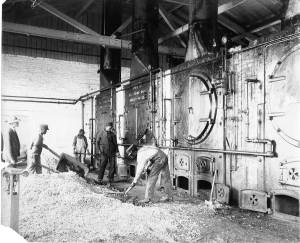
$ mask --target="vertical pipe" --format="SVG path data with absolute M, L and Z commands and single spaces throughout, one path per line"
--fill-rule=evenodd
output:
M 266 53 L 268 46 L 264 48 L 263 53 L 264 65 L 264 69 L 263 88 L 263 124 L 263 133 L 262 135 L 264 140 L 265 138 L 266 133 L 265 135 L 266 111 Z M 262 158 L 263 168 L 263 191 L 267 190 L 266 189 L 266 181 L 265 183 L 266 176 L 265 165 L 266 161 L 265 157 Z M 265 153 L 266 148 L 266 144 L 264 142 L 263 144 L 263 152 Z
M 165 145 L 164 142 L 163 138 L 163 133 L 165 132 L 163 128 L 164 122 L 164 118 L 163 120 L 164 114 L 164 99 L 163 86 L 164 88 L 163 83 L 163 73 L 161 69 L 160 72 L 160 81 L 161 97 L 160 112 L 161 110 L 160 117 L 161 121 L 160 126 L 160 132 L 159 130 L 161 143 L 160 145 Z
M 223 146 L 224 152 L 226 149 L 226 125 L 225 127 L 226 119 L 226 108 L 227 104 L 226 100 L 226 96 L 227 95 L 223 94 L 223 123 L 222 121 L 223 125 Z M 226 185 L 226 153 L 223 153 L 223 184 Z
M 138 107 L 135 107 L 135 131 L 136 141 L 138 138 Z
M 84 128 L 84 105 L 85 107 L 83 100 L 81 103 L 81 114 L 82 112 L 81 116 L 82 114 L 81 120 L 82 118 L 82 125 L 81 126 L 83 130 Z
M 95 145 L 94 136 L 94 96 L 91 100 L 91 117 L 90 121 L 91 129 L 91 166 L 95 168 L 94 161 L 94 143 Z

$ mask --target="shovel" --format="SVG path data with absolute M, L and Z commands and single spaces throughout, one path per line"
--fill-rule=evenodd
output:
M 205 200 L 205 206 L 206 204 L 209 208 L 213 208 L 213 203 L 212 199 L 214 188 L 216 175 L 218 172 L 218 170 L 216 170 L 215 169 L 214 174 L 212 185 L 210 196 L 210 200 L 209 201 Z

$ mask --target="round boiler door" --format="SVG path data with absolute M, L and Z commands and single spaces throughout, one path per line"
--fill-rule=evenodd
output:
M 267 107 L 269 114 L 269 116 L 276 131 L 281 137 L 285 141 L 293 146 L 300 147 L 300 73 L 300 45 L 298 45 L 293 48 L 277 62 L 277 64 L 272 74 L 269 78 L 269 91 Z
M 193 143 L 197 144 L 205 140 L 209 134 L 213 126 L 216 114 L 216 95 L 215 90 L 212 85 L 209 77 L 204 74 L 192 74 L 189 78 L 189 88 L 188 109 L 189 113 L 188 122 L 188 137 L 186 138 L 189 143 Z

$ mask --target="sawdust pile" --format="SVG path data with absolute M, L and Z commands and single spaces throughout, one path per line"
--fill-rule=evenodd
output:
M 97 194 L 90 189 L 91 185 L 87 184 L 83 179 L 71 172 L 70 173 L 54 174 L 32 175 L 26 178 L 22 178 L 21 185 L 20 214 L 20 232 L 27 240 L 32 241 L 71 242 L 79 242 L 95 240 L 109 240 L 121 238 L 134 235 L 159 241 L 173 241 L 169 233 L 176 230 L 178 225 L 174 223 L 171 211 L 154 206 L 152 207 L 137 207 L 131 204 L 123 203 L 119 200 L 107 197 L 103 194 L 98 194 L 108 192 L 107 188 L 97 186 Z
M 217 210 L 209 210 L 202 201 L 189 200 L 188 198 L 177 200 L 171 203 L 161 203 L 153 204 L 147 207 L 135 206 L 104 195 L 111 191 L 104 187 L 91 185 L 71 171 L 70 173 L 34 175 L 21 179 L 20 218 L 20 234 L 29 241 L 48 242 L 151 242 L 284 242 L 299 242 L 300 235 L 296 225 L 280 223 L 261 213 L 249 212 L 242 212 L 238 209 L 222 207 Z

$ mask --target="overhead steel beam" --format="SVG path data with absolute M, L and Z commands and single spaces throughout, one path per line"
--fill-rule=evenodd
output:
M 168 15 L 164 8 L 160 5 L 159 8 L 159 13 L 164 20 L 165 22 L 172 31 L 175 31 L 175 28 L 168 18 L 167 15 Z M 183 47 L 186 47 L 186 44 L 185 43 L 179 35 L 177 37 L 179 41 Z
M 88 34 L 77 33 L 64 31 L 32 26 L 30 25 L 19 24 L 7 22 L 2 22 L 2 31 L 7 32 L 28 35 L 61 40 L 81 43 L 95 45 L 101 45 L 106 46 L 111 48 L 126 49 L 131 49 L 131 43 L 130 41 L 113 38 L 109 36 L 100 35 L 96 36 Z M 179 56 L 185 56 L 185 48 L 176 48 L 164 46 L 159 46 L 158 51 L 163 54 L 167 54 Z
M 90 0 L 86 2 L 80 10 L 75 16 L 75 18 L 79 18 L 92 4 L 95 0 Z
M 68 16 L 55 8 L 44 2 L 39 2 L 38 6 L 41 8 L 57 17 L 66 22 L 72 26 L 86 34 L 94 35 L 96 36 L 100 36 L 100 34 L 91 29 L 84 25 L 80 23 L 76 20 Z

